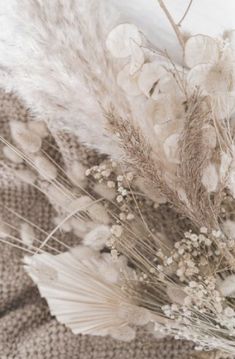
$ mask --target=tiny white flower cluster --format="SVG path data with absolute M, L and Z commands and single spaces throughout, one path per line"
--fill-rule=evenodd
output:
M 188 286 L 185 287 L 184 290 L 187 295 L 184 301 L 184 305 L 191 309 L 193 308 L 202 314 L 215 311 L 216 314 L 223 312 L 223 304 L 224 298 L 221 294 L 217 289 L 217 282 L 215 276 L 208 276 L 204 279 L 199 282 L 193 280 L 189 282 Z
M 213 248 L 213 242 L 206 233 L 206 228 L 202 227 L 201 229 L 201 233 L 197 235 L 197 234 L 190 232 L 192 231 L 185 232 L 185 238 L 179 241 L 174 244 L 174 249 L 169 256 L 164 255 L 161 250 L 158 250 L 157 255 L 162 261 L 164 267 L 172 267 L 180 281 L 183 282 L 201 274 L 203 274 L 206 270 L 208 265 L 208 261 L 219 261 L 221 252 L 220 252 L 219 248 Z M 218 236 L 221 232 L 213 231 L 214 235 Z
M 129 200 L 131 197 L 131 191 L 130 187 L 134 179 L 134 175 L 131 171 L 124 174 L 119 174 L 116 162 L 112 161 L 106 161 L 98 165 L 94 166 L 86 170 L 86 175 L 91 177 L 100 184 L 103 184 L 107 189 L 112 190 L 113 195 L 112 198 L 106 196 L 106 199 L 110 200 L 115 198 L 116 202 L 119 207 L 121 211 L 118 216 L 121 221 L 132 221 L 134 218 L 134 214 L 130 212 L 128 205 Z M 106 193 L 103 187 L 102 193 Z M 95 191 L 96 190 L 97 186 L 94 186 Z M 116 232 L 115 228 L 113 232 Z
M 229 337 L 235 337 L 235 312 L 232 303 L 226 299 L 227 295 L 233 297 L 234 293 L 234 275 L 229 275 L 222 281 L 214 269 L 221 265 L 223 258 L 221 251 L 226 246 L 231 252 L 234 248 L 231 244 L 231 238 L 222 243 L 223 234 L 219 231 L 212 231 L 210 236 L 206 228 L 202 227 L 198 235 L 191 232 L 185 232 L 185 238 L 180 241 L 175 243 L 175 248 L 169 257 L 165 256 L 162 251 L 158 251 L 158 257 L 163 261 L 164 273 L 169 266 L 174 266 L 173 269 L 182 284 L 175 284 L 175 288 L 170 281 L 167 293 L 172 304 L 167 304 L 162 306 L 163 313 L 171 320 L 167 325 L 160 329 L 162 333 L 175 332 L 175 338 L 192 340 L 198 344 L 198 349 L 202 350 L 215 348 L 219 345 L 226 347 L 226 344 L 222 341 L 219 343 L 215 333 L 223 333 L 225 329 Z M 209 318 L 213 318 L 214 326 L 206 328 L 207 322 Z M 215 238 L 219 241 L 217 246 L 213 240 Z M 205 324 L 206 331 L 202 328 Z

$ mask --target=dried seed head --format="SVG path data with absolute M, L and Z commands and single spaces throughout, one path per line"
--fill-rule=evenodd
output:
M 38 155 L 40 156 L 36 156 L 34 160 L 34 163 L 38 172 L 41 176 L 42 177 L 49 181 L 54 180 L 56 179 L 57 175 L 57 169 L 55 165 L 46 157 L 42 155 Z

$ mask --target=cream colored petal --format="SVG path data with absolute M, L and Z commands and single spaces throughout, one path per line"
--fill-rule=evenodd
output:
M 186 41 L 184 52 L 184 57 L 185 63 L 189 68 L 193 68 L 195 66 L 200 64 L 213 63 L 217 62 L 219 58 L 219 48 L 217 42 L 212 38 L 208 36 L 202 35 L 196 35 L 191 37 Z
M 166 156 L 169 161 L 170 162 L 175 163 L 179 163 L 178 145 L 179 137 L 180 137 L 179 133 L 173 133 L 175 134 L 171 134 L 165 141 L 163 145 L 164 151 Z
M 183 103 L 184 99 L 165 94 L 160 94 L 157 100 L 153 101 L 152 99 L 148 100 L 147 109 L 147 113 L 151 118 L 154 125 L 157 124 L 159 125 L 163 124 L 166 126 L 172 126 L 176 121 L 176 128 L 170 133 L 177 132 L 177 126 L 179 130 L 182 126 L 182 120 L 180 119 L 184 118 L 185 111 Z
M 129 56 L 132 52 L 130 44 L 130 40 L 133 40 L 137 45 L 141 45 L 141 41 L 142 42 L 140 33 L 138 29 L 135 25 L 126 23 L 127 24 L 121 24 L 114 28 L 109 34 L 106 40 L 106 45 L 108 49 L 114 57 L 119 58 L 124 58 Z
M 167 76 L 167 73 L 165 69 L 157 62 L 151 62 L 153 63 L 148 63 L 144 64 L 140 73 L 138 82 L 140 90 L 148 97 L 151 97 L 154 91 L 156 96 L 156 91 L 160 92 L 159 84 L 160 80 L 165 76 Z M 156 89 L 159 88 L 159 90 Z
M 232 89 L 231 84 L 232 80 L 232 76 L 226 76 L 226 74 L 220 66 L 212 66 L 208 73 L 207 74 L 206 78 L 205 85 L 206 88 L 209 93 L 226 93 L 226 94 Z
M 132 40 L 130 41 L 131 51 L 131 56 L 130 71 L 130 75 L 134 75 L 137 71 L 139 71 L 144 63 L 145 58 L 144 57 L 144 53 L 140 46 L 139 46 Z
M 164 124 L 169 121 L 173 121 L 174 117 L 173 109 L 171 104 L 171 100 L 170 96 L 163 95 L 159 95 L 159 96 L 158 100 L 155 100 L 149 99 L 147 103 L 147 113 L 152 120 L 153 124 Z
M 223 67 L 218 64 L 218 65 L 203 64 L 205 65 L 199 65 L 190 70 L 187 77 L 188 83 L 191 87 L 198 87 L 203 90 L 204 94 L 217 95 L 225 100 L 225 106 L 227 106 L 230 101 L 229 94 L 232 88 L 232 73 L 230 76 L 223 71 Z
M 133 96 L 137 96 L 141 94 L 141 92 L 138 85 L 138 77 L 135 75 L 130 76 L 130 66 L 128 63 L 119 73 L 117 77 L 117 82 L 118 84 L 128 95 Z

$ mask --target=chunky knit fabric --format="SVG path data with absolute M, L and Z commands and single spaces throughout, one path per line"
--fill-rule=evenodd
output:
M 24 271 L 22 263 L 23 252 L 4 244 L 0 244 L 0 359 L 121 359 L 189 359 L 191 355 L 192 344 L 173 340 L 169 338 L 160 340 L 145 332 L 139 331 L 136 339 L 130 343 L 119 342 L 108 338 L 77 335 L 73 335 L 70 330 L 57 322 L 50 314 L 46 302 L 41 298 L 36 288 Z M 33 188 L 17 180 L 10 170 L 10 165 L 2 156 L 0 170 L 0 196 L 1 216 L 15 227 L 20 223 L 16 216 L 10 209 L 25 217 L 47 232 L 54 227 L 52 220 L 56 212 L 43 195 Z M 52 128 L 53 139 L 53 147 L 48 145 L 48 150 L 55 147 L 56 142 L 59 150 L 54 150 L 50 153 L 57 162 L 65 163 L 78 156 L 85 161 L 95 162 L 94 154 L 81 148 L 74 137 L 73 138 L 67 134 L 54 133 Z M 30 115 L 14 96 L 0 92 L 0 121 L 1 135 L 9 139 L 9 120 L 16 120 L 26 121 Z M 62 238 L 72 245 L 76 245 L 78 239 L 68 234 Z

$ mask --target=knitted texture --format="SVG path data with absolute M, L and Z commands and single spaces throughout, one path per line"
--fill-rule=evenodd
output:
M 68 329 L 56 321 L 50 314 L 46 302 L 40 296 L 37 289 L 24 271 L 22 263 L 23 252 L 1 243 L 0 251 L 0 359 L 76 359 L 132 359 L 177 359 L 188 359 L 191 354 L 192 344 L 173 340 L 169 338 L 160 340 L 145 332 L 139 331 L 135 340 L 128 344 L 113 340 L 107 337 L 76 336 Z M 6 161 L 2 156 L 0 170 L 0 196 L 1 216 L 10 223 L 18 225 L 17 216 L 8 210 L 13 210 L 46 231 L 50 231 L 54 226 L 52 221 L 55 214 L 55 210 L 43 195 L 35 189 L 16 180 L 9 168 L 5 166 Z M 72 159 L 79 158 L 94 164 L 96 158 L 93 152 L 86 150 L 78 144 L 76 137 L 60 133 L 53 133 L 53 146 L 47 146 L 54 148 L 56 143 L 60 151 L 53 149 L 50 153 L 56 162 L 67 163 Z M 9 120 L 15 120 L 27 121 L 31 115 L 14 96 L 0 92 L 0 117 L 1 135 L 8 139 L 9 135 Z M 78 239 L 72 235 L 59 234 L 62 240 L 71 246 L 78 244 Z

